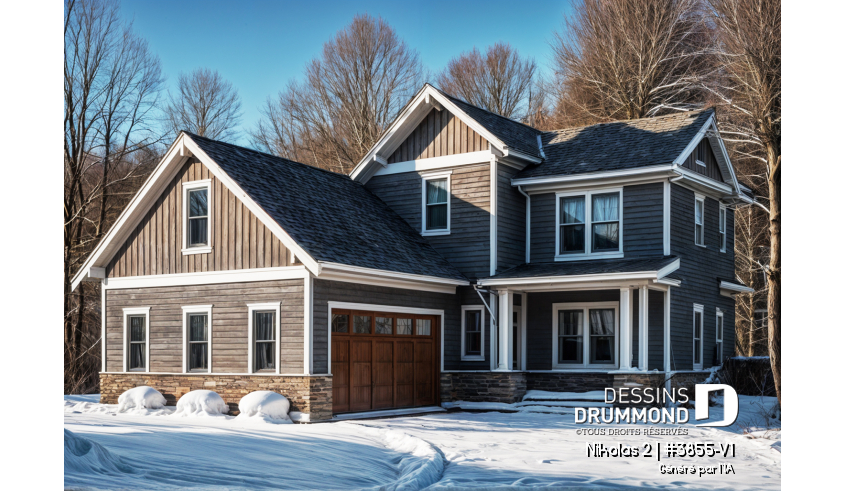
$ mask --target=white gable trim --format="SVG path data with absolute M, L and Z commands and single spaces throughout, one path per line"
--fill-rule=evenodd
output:
M 733 167 L 722 139 L 718 131 L 716 124 L 715 115 L 711 115 L 678 157 L 673 163 L 680 167 L 695 149 L 701 141 L 705 138 L 708 131 L 712 131 L 716 134 L 719 144 L 718 150 L 722 155 L 725 160 L 727 169 L 719 167 L 723 174 L 726 169 L 729 175 L 733 190 L 735 194 L 742 196 L 740 190 L 739 183 L 736 177 Z

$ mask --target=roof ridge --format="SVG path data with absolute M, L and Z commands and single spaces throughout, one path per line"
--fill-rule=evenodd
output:
M 713 108 L 704 108 L 688 111 L 679 111 L 674 113 L 666 114 L 658 116 L 638 118 L 626 120 L 617 120 L 591 124 L 551 130 L 541 132 L 543 135 L 565 131 L 581 129 L 596 126 L 620 123 L 629 123 L 637 121 L 660 119 L 682 115 L 690 115 L 710 111 L 714 111 Z
M 477 109 L 483 111 L 492 115 L 510 122 L 518 124 L 533 131 L 538 132 L 538 134 L 542 134 L 543 132 L 531 126 L 521 122 L 504 116 L 496 113 L 475 105 L 457 97 L 447 93 L 431 84 L 430 85 L 436 90 L 448 98 L 453 99 Z

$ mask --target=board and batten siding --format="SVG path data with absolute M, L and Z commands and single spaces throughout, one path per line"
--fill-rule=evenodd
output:
M 120 277 L 186 273 L 286 266 L 290 265 L 290 255 L 284 246 L 254 214 L 202 164 L 195 158 L 191 158 L 182 168 L 124 243 L 107 267 L 107 274 L 109 278 Z M 182 255 L 183 213 L 183 182 L 211 179 L 209 212 L 211 253 Z
M 424 237 L 444 258 L 470 279 L 489 276 L 490 268 L 490 167 L 488 163 L 451 168 L 450 235 L 430 236 Z M 422 176 L 417 171 L 372 177 L 365 186 L 395 211 L 417 231 L 421 233 L 422 199 Z
M 511 180 L 518 170 L 500 163 L 497 167 L 498 179 L 497 195 L 498 199 L 497 214 L 497 273 L 525 263 L 526 213 L 526 198 L 519 192 L 517 188 L 511 185 Z
M 490 147 L 488 142 L 471 128 L 444 108 L 440 110 L 432 109 L 413 131 L 387 159 L 388 164 L 486 150 Z
M 719 182 L 724 182 L 720 168 L 709 140 L 706 138 L 699 143 L 697 147 L 687 158 L 682 164 L 682 166 L 695 172 L 711 178 Z M 699 150 L 703 150 L 703 161 L 707 165 L 703 167 L 695 162 L 699 154 Z
M 304 346 L 303 279 L 254 282 L 128 289 L 112 289 L 106 291 L 106 372 L 124 372 L 123 308 L 150 307 L 149 342 L 150 372 L 182 373 L 183 345 L 183 306 L 212 305 L 211 325 L 212 337 L 212 373 L 248 373 L 248 304 L 259 303 L 280 302 L 280 333 L 279 348 L 280 374 L 303 373 Z

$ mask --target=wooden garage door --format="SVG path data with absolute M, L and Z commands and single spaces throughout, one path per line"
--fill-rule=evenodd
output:
M 332 342 L 331 351 L 333 398 L 333 413 L 339 413 L 432 405 L 438 403 L 439 353 L 437 349 L 439 332 L 439 316 L 351 310 L 332 310 L 331 322 Z

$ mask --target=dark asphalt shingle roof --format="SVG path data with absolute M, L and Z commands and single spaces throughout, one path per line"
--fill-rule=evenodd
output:
M 346 176 L 267 154 L 191 134 L 185 132 L 210 157 L 271 217 L 316 261 L 460 280 L 467 280 L 459 271 L 434 250 L 428 242 L 395 212 L 363 186 Z
M 541 263 L 525 263 L 486 279 L 534 278 L 615 273 L 628 273 L 657 271 L 667 266 L 677 259 L 677 256 L 660 256 L 658 257 L 650 257 L 626 259 L 610 259 Z
M 541 177 L 555 175 L 568 175 L 625 169 L 648 166 L 671 164 L 683 151 L 713 113 L 712 109 L 648 118 L 599 124 L 583 127 L 544 132 L 542 136 L 545 159 L 541 164 L 531 165 L 517 174 L 514 179 Z

